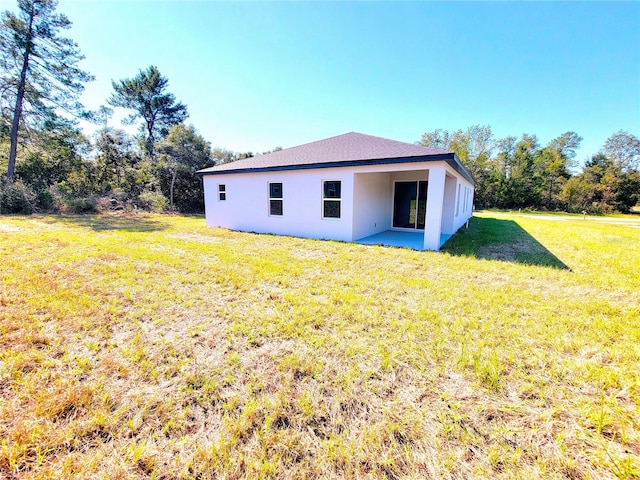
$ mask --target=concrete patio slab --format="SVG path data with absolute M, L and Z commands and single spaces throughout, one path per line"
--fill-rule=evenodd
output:
M 423 232 L 407 232 L 388 230 L 387 231 L 372 235 L 355 241 L 355 243 L 370 245 L 377 245 L 397 247 L 408 248 L 416 250 L 424 250 L 424 236 Z M 442 234 L 440 238 L 440 247 L 453 235 Z

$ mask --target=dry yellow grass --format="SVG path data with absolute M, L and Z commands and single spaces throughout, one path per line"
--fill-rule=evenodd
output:
M 473 220 L 470 230 L 453 239 L 447 254 L 240 233 L 205 228 L 203 218 L 170 216 L 94 217 L 0 217 L 0 478 L 36 478 L 637 478 L 640 474 L 640 228 L 574 220 L 561 222 L 487 214 Z

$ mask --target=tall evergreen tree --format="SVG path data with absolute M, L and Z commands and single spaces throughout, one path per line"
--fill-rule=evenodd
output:
M 141 128 L 144 134 L 144 144 L 147 152 L 151 158 L 155 158 L 155 143 L 166 136 L 172 126 L 182 123 L 188 116 L 187 107 L 176 100 L 174 94 L 164 92 L 168 85 L 168 79 L 161 75 L 157 67 L 151 65 L 146 71 L 141 70 L 134 78 L 117 81 L 112 81 L 114 92 L 108 101 L 113 106 L 126 108 L 135 111 L 128 117 L 127 122 L 131 124 L 142 118 L 144 123 Z
M 86 83 L 94 78 L 76 65 L 83 59 L 77 44 L 73 40 L 59 35 L 60 30 L 69 29 L 72 24 L 64 14 L 56 13 L 57 0 L 18 0 L 18 14 L 6 11 L 2 14 L 0 25 L 0 82 L 3 110 L 9 110 L 11 119 L 9 157 L 6 177 L 8 182 L 13 182 L 20 128 L 35 126 L 60 120 L 68 125 L 68 115 L 80 115 L 84 110 L 78 99 Z

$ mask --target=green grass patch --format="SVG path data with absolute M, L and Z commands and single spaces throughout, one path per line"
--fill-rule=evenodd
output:
M 479 216 L 471 218 L 467 228 L 460 231 L 446 243 L 443 250 L 454 255 L 462 255 L 497 260 L 501 260 L 526 264 L 546 266 L 564 269 L 569 269 L 566 265 L 513 219 Z
M 640 474 L 640 231 L 626 216 L 610 223 L 585 218 L 480 213 L 438 253 L 207 229 L 201 217 L 168 216 L 0 217 L 0 478 L 637 478 Z

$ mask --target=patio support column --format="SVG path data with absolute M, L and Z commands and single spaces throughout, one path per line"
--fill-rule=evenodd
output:
M 439 166 L 435 166 L 429 169 L 428 188 L 427 194 L 426 217 L 424 236 L 424 250 L 440 250 L 440 243 L 442 224 L 442 219 L 444 202 L 446 170 L 443 164 Z

